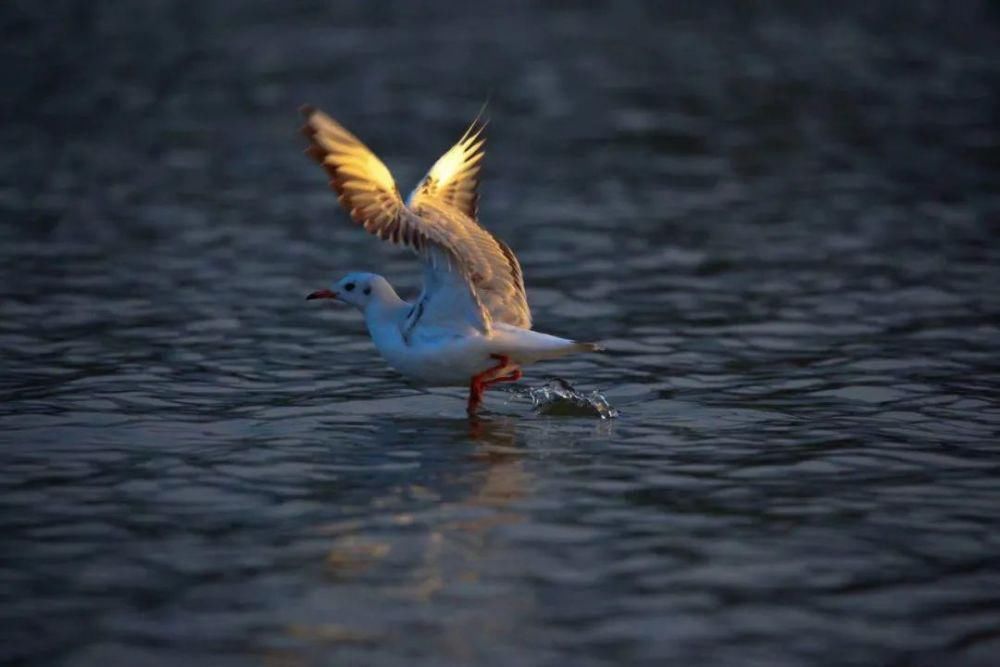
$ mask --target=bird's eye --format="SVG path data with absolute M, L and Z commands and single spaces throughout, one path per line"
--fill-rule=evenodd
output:
M 355 287 L 355 283 L 347 283 L 345 286 L 345 290 L 348 291 L 353 291 Z

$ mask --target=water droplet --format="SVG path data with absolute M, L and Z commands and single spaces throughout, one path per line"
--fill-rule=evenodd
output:
M 568 382 L 557 377 L 544 386 L 536 388 L 524 388 L 516 387 L 509 389 L 514 398 L 525 398 L 531 401 L 533 408 L 538 414 L 572 416 L 597 416 L 603 420 L 616 418 L 619 413 L 609 402 L 605 396 L 596 390 L 586 393 L 577 390 Z

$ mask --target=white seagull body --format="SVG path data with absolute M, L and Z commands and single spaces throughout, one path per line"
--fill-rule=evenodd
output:
M 312 142 L 306 152 L 326 168 L 341 204 L 355 222 L 380 238 L 412 248 L 424 262 L 424 288 L 414 304 L 402 300 L 384 277 L 368 273 L 351 273 L 327 289 L 311 293 L 307 298 L 328 298 L 350 303 L 362 310 L 372 341 L 388 364 L 415 383 L 436 386 L 470 385 L 468 412 L 476 412 L 486 386 L 520 379 L 522 367 L 535 362 L 601 348 L 592 343 L 582 343 L 533 331 L 521 268 L 512 250 L 477 222 L 478 176 L 484 154 L 484 124 L 477 118 L 460 140 L 434 164 L 405 203 L 388 169 L 361 141 L 324 113 L 305 106 L 306 125 L 302 130 Z

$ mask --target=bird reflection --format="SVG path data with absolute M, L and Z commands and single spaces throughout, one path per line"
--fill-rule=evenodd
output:
M 368 521 L 344 521 L 324 525 L 320 531 L 338 536 L 328 555 L 327 563 L 330 574 L 339 579 L 350 579 L 366 573 L 391 554 L 392 543 L 370 538 L 376 534 L 384 535 L 387 527 L 425 524 L 428 554 L 424 561 L 430 562 L 443 543 L 462 542 L 463 554 L 471 544 L 495 526 L 520 521 L 520 515 L 508 506 L 527 495 L 531 479 L 525 468 L 520 419 L 503 416 L 480 417 L 472 419 L 404 419 L 383 425 L 377 440 L 413 447 L 414 434 L 425 444 L 419 444 L 423 459 L 418 483 L 392 485 L 372 502 L 375 510 Z M 462 459 L 476 463 L 472 467 L 460 464 Z M 465 508 L 476 508 L 486 511 L 469 513 Z M 455 500 L 455 489 L 463 490 L 461 496 Z
M 518 435 L 517 431 L 518 418 L 503 416 L 486 418 L 481 416 L 474 416 L 467 421 L 469 439 L 477 445 L 473 453 L 476 458 L 490 462 L 500 462 L 523 456 L 523 451 L 518 445 Z
M 504 556 L 496 550 L 504 541 L 489 538 L 499 529 L 525 520 L 516 503 L 530 496 L 534 477 L 526 466 L 524 438 L 529 425 L 514 417 L 482 416 L 472 419 L 404 419 L 380 426 L 379 440 L 414 449 L 415 434 L 420 439 L 417 448 L 423 458 L 417 483 L 388 486 L 362 521 L 343 521 L 318 527 L 318 532 L 331 538 L 324 565 L 331 584 L 350 589 L 359 586 L 377 598 L 416 603 L 431 603 L 450 588 L 476 586 Z M 389 639 L 391 628 L 358 626 L 357 619 L 350 616 L 323 623 L 290 626 L 287 631 L 298 638 L 327 643 L 353 643 Z M 459 623 L 447 627 L 444 640 L 455 655 L 462 655 L 468 648 L 469 626 Z M 505 595 L 503 604 L 528 605 L 532 602 L 515 593 Z
M 446 483 L 466 486 L 470 490 L 457 501 L 443 503 L 438 509 L 440 520 L 429 525 L 428 539 L 421 563 L 414 568 L 413 585 L 404 588 L 399 592 L 406 597 L 426 600 L 453 583 L 469 584 L 479 581 L 491 556 L 488 536 L 501 526 L 522 522 L 523 516 L 511 506 L 528 495 L 532 479 L 525 468 L 524 449 L 519 438 L 519 420 L 511 417 L 478 417 L 465 423 L 469 459 L 483 465 L 470 477 L 448 479 Z
M 330 586 L 323 595 L 326 619 L 287 627 L 290 636 L 324 644 L 368 644 L 400 640 L 396 626 L 380 614 L 357 614 L 358 606 L 375 609 L 388 605 L 427 605 L 442 621 L 437 637 L 444 651 L 458 661 L 469 662 L 475 658 L 475 638 L 485 632 L 496 638 L 516 632 L 515 620 L 532 614 L 537 603 L 526 588 L 498 585 L 512 564 L 517 526 L 528 521 L 539 461 L 567 431 L 566 422 L 501 415 L 481 415 L 475 418 L 405 417 L 374 422 L 373 441 L 379 444 L 370 471 L 359 471 L 357 479 L 369 499 L 367 507 L 352 506 L 349 518 L 317 527 L 317 533 L 329 539 L 324 568 Z M 446 614 L 455 595 L 480 597 L 489 603 L 454 616 Z M 594 423 L 596 433 L 608 433 L 612 427 L 610 419 Z M 393 468 L 398 460 L 414 467 Z
M 470 455 L 472 459 L 486 464 L 481 484 L 464 500 L 464 504 L 502 508 L 525 496 L 530 485 L 531 478 L 524 465 L 524 449 L 518 438 L 518 420 L 511 417 L 499 417 L 490 419 L 478 418 L 469 421 L 469 437 L 475 445 Z

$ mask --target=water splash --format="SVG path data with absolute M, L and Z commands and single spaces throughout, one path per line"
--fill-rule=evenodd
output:
M 580 391 L 564 380 L 557 378 L 539 388 L 523 387 L 510 387 L 510 394 L 516 398 L 525 398 L 531 401 L 533 409 L 539 414 L 565 416 L 597 416 L 603 420 L 615 419 L 619 413 L 609 402 L 605 396 L 596 390 L 586 393 Z

